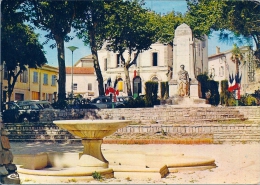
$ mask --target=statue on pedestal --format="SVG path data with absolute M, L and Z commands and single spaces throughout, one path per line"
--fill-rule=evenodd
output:
M 189 95 L 189 93 L 190 81 L 188 72 L 185 69 L 184 71 L 185 66 L 183 65 L 180 66 L 181 70 L 178 73 L 178 80 L 177 78 L 178 86 L 178 95 L 182 97 L 188 97 Z

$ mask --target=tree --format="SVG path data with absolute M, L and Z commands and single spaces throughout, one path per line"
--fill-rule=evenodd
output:
M 235 63 L 236 67 L 236 72 L 235 70 L 236 75 L 239 75 L 239 65 L 241 64 L 241 60 L 243 60 L 243 55 L 239 48 L 235 43 L 233 46 L 231 60 Z
M 58 102 L 63 103 L 66 97 L 65 84 L 66 86 L 66 75 L 65 66 L 64 43 L 72 39 L 67 34 L 71 32 L 72 23 L 76 16 L 78 12 L 84 11 L 85 7 L 88 3 L 83 1 L 49 1 L 27 0 L 21 8 L 30 18 L 30 22 L 34 24 L 38 28 L 43 30 L 49 32 L 45 37 L 47 38 L 46 43 L 51 39 L 55 40 L 55 44 L 50 46 L 52 48 L 57 47 L 57 53 L 59 68 L 58 93 Z
M 171 44 L 169 45 L 173 46 L 173 41 L 174 37 L 175 29 L 184 22 L 184 18 L 182 14 L 177 12 L 176 14 L 174 11 L 171 12 L 158 18 L 158 24 L 160 28 L 158 32 L 157 33 L 159 38 L 158 40 L 162 43 Z
M 1 63 L 5 62 L 5 66 L 7 70 L 7 74 L 8 88 L 7 90 L 9 102 L 18 77 L 28 68 L 36 68 L 41 66 L 47 62 L 43 50 L 43 46 L 38 42 L 38 37 L 28 25 L 22 24 L 26 17 L 22 12 L 18 12 L 17 10 L 19 6 L 23 1 L 19 1 L 13 2 L 14 1 L 3 0 L 1 6 L 2 4 L 1 31 L 1 40 L 2 44 L 1 51 Z
M 107 19 L 105 18 L 106 10 L 107 9 L 106 4 L 112 3 L 112 1 L 105 1 L 102 0 L 98 1 L 92 1 L 89 6 L 76 20 L 74 24 L 73 24 L 77 31 L 77 36 L 81 39 L 83 39 L 83 41 L 86 45 L 89 44 L 91 49 L 93 60 L 93 64 L 96 72 L 98 83 L 99 96 L 105 95 L 105 93 L 103 83 L 103 78 L 99 64 L 98 53 L 97 51 L 101 49 L 106 39 L 105 35 L 106 31 Z
M 253 40 L 256 46 L 255 55 L 260 60 L 260 3 L 256 1 L 248 1 L 244 0 L 240 1 L 226 1 L 204 0 L 187 0 L 188 8 L 188 12 L 186 16 L 186 21 L 190 26 L 194 33 L 196 38 L 200 38 L 203 34 L 209 35 L 213 31 L 220 31 L 220 39 L 223 41 L 227 41 L 234 38 L 241 40 L 241 35 L 244 38 L 249 38 Z M 232 32 L 232 34 L 226 32 L 227 30 Z
M 125 75 L 127 91 L 128 96 L 132 96 L 129 73 L 129 68 L 135 63 L 138 56 L 142 51 L 150 49 L 151 44 L 155 43 L 158 40 L 157 35 L 159 28 L 154 20 L 156 20 L 156 14 L 147 10 L 142 8 L 142 4 L 137 1 L 123 1 L 120 3 L 113 3 L 111 4 L 107 15 L 109 20 L 109 24 L 107 26 L 107 42 L 108 40 L 107 49 L 119 54 L 121 64 L 123 65 Z M 125 58 L 124 54 L 128 55 Z

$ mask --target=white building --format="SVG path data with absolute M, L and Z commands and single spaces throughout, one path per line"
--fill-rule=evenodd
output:
M 73 67 L 66 67 L 66 91 L 67 95 L 71 94 L 72 90 L 72 77 L 73 79 L 73 95 L 75 96 L 80 95 L 84 98 L 88 98 L 90 99 L 94 97 L 98 96 L 98 84 L 96 79 L 97 79 L 93 65 L 92 58 L 90 54 L 89 56 L 87 56 L 82 58 L 74 64 L 73 69 L 71 68 Z
M 145 94 L 145 83 L 148 81 L 157 81 L 159 86 L 158 92 L 158 96 L 160 96 L 160 82 L 164 82 L 168 81 L 167 73 L 168 71 L 168 66 L 173 67 L 173 50 L 172 46 L 164 44 L 158 43 L 152 44 L 150 49 L 139 54 L 136 64 L 132 65 L 129 69 L 130 78 L 133 95 L 141 94 Z M 93 64 L 92 55 L 89 55 L 82 58 L 74 64 L 73 72 L 74 95 L 79 94 L 83 95 L 83 97 L 87 97 L 98 96 L 98 84 L 96 80 L 96 75 L 94 71 Z M 124 69 L 120 62 L 119 55 L 115 53 L 108 51 L 104 47 L 98 51 L 99 62 L 103 77 L 104 81 L 104 87 L 106 87 L 108 78 L 111 78 L 112 86 L 113 86 L 116 79 L 120 80 L 118 81 L 119 96 L 126 96 L 127 94 Z M 194 44 L 194 56 L 193 54 L 194 59 L 198 64 L 207 63 L 207 52 L 205 52 L 205 48 L 202 42 L 196 41 L 196 44 Z M 71 67 L 66 67 L 66 90 L 67 94 L 71 94 Z M 196 74 L 203 71 L 203 69 L 197 70 L 196 69 Z M 92 88 L 87 88 L 91 86 L 87 84 L 92 84 Z M 135 54 L 134 52 L 132 58 Z
M 168 66 L 172 66 L 172 47 L 169 45 L 165 45 L 160 43 L 156 43 L 151 45 L 151 49 L 143 52 L 138 55 L 137 61 L 135 65 L 133 65 L 129 68 L 129 72 L 131 83 L 131 87 L 133 94 L 145 94 L 145 82 L 150 81 L 158 81 L 158 83 L 162 82 L 167 81 L 167 76 L 166 74 L 168 70 Z M 119 54 L 108 51 L 104 48 L 98 51 L 98 55 L 103 76 L 105 85 L 110 77 L 112 81 L 112 86 L 115 79 L 119 79 L 120 87 L 120 95 L 127 95 L 125 81 L 125 76 L 124 69 L 121 63 L 119 58 Z M 133 58 L 135 54 L 134 52 L 132 58 Z M 160 95 L 160 93 L 157 94 Z
M 218 46 L 216 49 L 216 54 L 209 56 L 208 63 L 208 75 L 214 80 L 219 82 L 219 92 L 221 92 L 221 81 L 225 80 L 229 80 L 229 75 L 231 75 L 235 76 L 236 65 L 235 64 L 231 59 L 232 53 L 232 49 L 224 52 L 220 52 L 220 48 Z M 259 82 L 260 82 L 259 75 L 259 70 L 257 71 L 255 63 L 252 58 L 252 50 L 251 50 L 247 47 L 241 47 L 240 49 L 243 54 L 243 60 L 242 60 L 240 65 L 239 66 L 239 70 L 241 77 L 241 85 L 240 94 L 243 95 L 247 93 L 249 94 L 253 93 L 260 87 Z

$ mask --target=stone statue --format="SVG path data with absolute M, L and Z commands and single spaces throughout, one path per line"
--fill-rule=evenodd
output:
M 178 86 L 178 95 L 182 97 L 186 97 L 189 96 L 189 91 L 190 81 L 188 72 L 185 70 L 184 69 L 185 66 L 183 65 L 180 66 L 181 70 L 178 73 L 178 80 L 177 78 Z
M 172 67 L 168 66 L 168 70 L 166 74 L 167 78 L 168 76 L 168 80 L 169 82 L 172 78 L 173 70 L 172 72 Z

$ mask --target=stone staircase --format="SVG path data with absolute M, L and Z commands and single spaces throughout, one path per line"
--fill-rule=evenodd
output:
M 246 119 L 243 114 L 240 113 L 240 111 L 234 108 L 216 107 L 179 107 L 181 108 L 175 107 L 160 107 L 156 108 L 148 108 L 126 109 L 117 109 L 117 111 L 110 109 L 104 109 L 98 112 L 98 113 L 102 118 L 106 117 L 111 120 L 112 118 L 117 119 L 119 118 L 130 119 L 137 123 L 148 124 L 158 123 L 163 124 L 187 123 L 191 123 L 205 122 L 235 120 L 244 120 Z
M 56 110 L 49 112 L 41 112 L 40 122 L 34 123 L 5 124 L 5 128 L 9 133 L 8 137 L 12 141 L 22 141 L 65 142 L 78 142 L 79 138 L 74 137 L 68 132 L 61 129 L 51 122 L 54 120 L 67 119 L 129 119 L 133 120 L 133 124 L 117 131 L 121 134 L 128 133 L 134 133 L 148 134 L 152 135 L 156 133 L 162 133 L 162 131 L 179 135 L 180 138 L 195 135 L 202 136 L 206 134 L 210 134 L 214 143 L 221 143 L 227 141 L 233 142 L 250 141 L 260 142 L 260 119 L 258 118 L 260 115 L 260 107 L 189 107 L 158 107 L 156 108 L 138 108 L 132 109 L 128 108 L 122 109 L 111 109 L 93 110 L 89 109 L 69 110 Z M 248 123 L 245 119 L 253 119 L 254 123 Z

